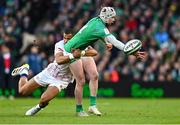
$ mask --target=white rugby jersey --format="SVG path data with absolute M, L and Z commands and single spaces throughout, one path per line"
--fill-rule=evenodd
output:
M 68 63 L 66 64 L 62 64 L 58 65 L 54 59 L 54 62 L 49 64 L 45 70 L 50 74 L 48 75 L 50 75 L 58 80 L 64 81 L 67 82 L 71 82 L 73 80 L 73 76 L 69 68 L 69 64 Z M 58 53 L 59 52 L 63 52 L 63 55 L 67 55 L 71 54 L 67 52 L 64 50 L 64 40 L 62 40 L 60 41 L 55 44 L 54 55 Z

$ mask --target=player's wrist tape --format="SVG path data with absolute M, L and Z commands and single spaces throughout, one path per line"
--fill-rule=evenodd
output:
M 70 60 L 74 59 L 74 58 L 73 54 L 69 54 L 69 58 Z
M 81 56 L 84 56 L 85 54 L 85 50 L 81 51 Z

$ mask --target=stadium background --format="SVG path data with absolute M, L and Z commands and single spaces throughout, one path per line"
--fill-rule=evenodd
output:
M 17 83 L 18 77 L 12 79 L 10 73 L 14 67 L 19 66 L 26 62 L 30 64 L 30 76 L 32 77 L 46 67 L 49 62 L 53 61 L 53 52 L 55 43 L 62 39 L 62 33 L 67 28 L 72 28 L 75 34 L 90 18 L 97 16 L 101 7 L 106 6 L 110 6 L 114 7 L 117 13 L 117 20 L 115 24 L 109 27 L 110 31 L 120 40 L 124 43 L 131 39 L 137 38 L 143 41 L 143 50 L 148 51 L 148 58 L 143 62 L 135 59 L 134 57 L 125 55 L 120 51 L 114 47 L 111 52 L 105 50 L 103 43 L 97 42 L 94 46 L 99 53 L 99 55 L 95 58 L 99 74 L 99 89 L 98 96 L 107 97 L 180 97 L 180 25 L 180 5 L 178 0 L 103 0 L 29 0 L 1 0 L 0 3 L 0 63 L 0 98 L 8 97 L 11 99 L 14 95 L 17 96 Z M 59 96 L 73 96 L 73 84 L 71 84 L 67 90 L 62 92 Z M 43 89 L 39 89 L 33 93 L 33 97 L 39 97 Z M 88 87 L 86 84 L 84 91 L 84 96 L 88 96 Z M 38 40 L 35 43 L 34 40 Z

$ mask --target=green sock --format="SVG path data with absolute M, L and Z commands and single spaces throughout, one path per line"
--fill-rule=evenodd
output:
M 84 110 L 83 109 L 82 105 L 76 105 L 76 112 L 80 112 Z
M 92 106 L 96 105 L 96 96 L 90 96 L 90 106 Z

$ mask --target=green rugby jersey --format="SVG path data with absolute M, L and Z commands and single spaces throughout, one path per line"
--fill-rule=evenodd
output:
M 109 31 L 106 27 L 104 22 L 98 17 L 94 17 L 96 18 L 93 18 L 85 25 L 81 28 L 77 34 L 76 34 L 66 43 L 64 47 L 67 52 L 71 52 L 71 50 L 72 48 L 77 49 L 78 49 L 78 48 L 82 50 L 89 46 L 90 45 L 91 45 L 95 42 L 100 39 L 103 40 L 105 39 L 103 38 L 109 35 L 110 35 Z

